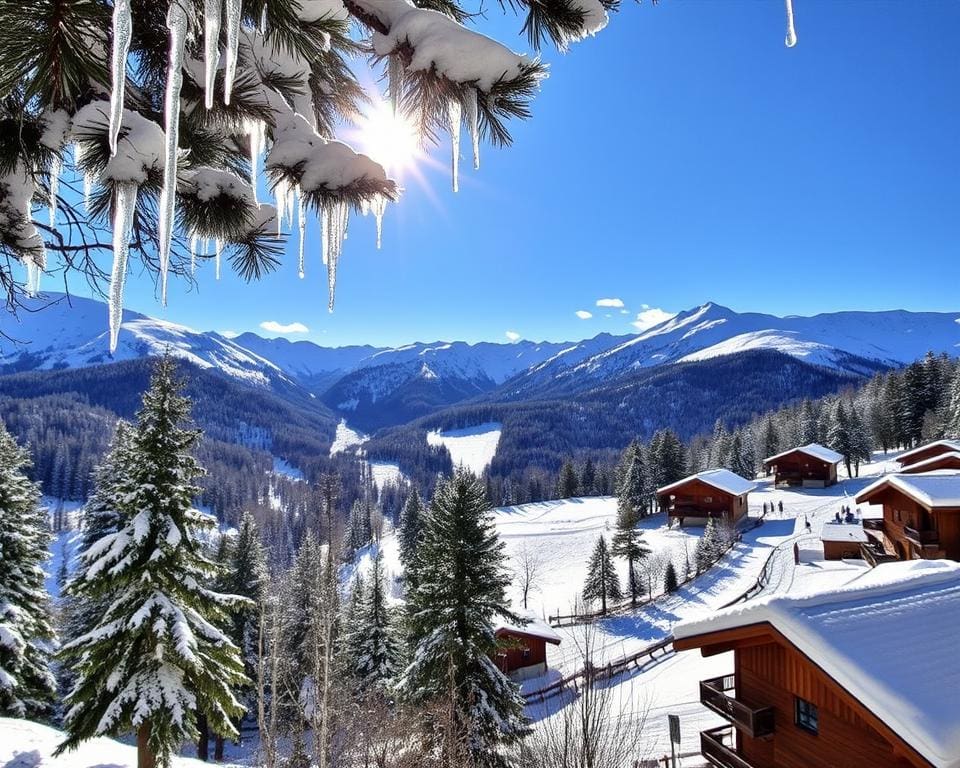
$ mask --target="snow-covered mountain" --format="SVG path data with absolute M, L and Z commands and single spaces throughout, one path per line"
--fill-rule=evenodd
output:
M 230 377 L 258 386 L 293 382 L 277 365 L 232 340 L 212 332 L 201 332 L 179 324 L 153 318 L 128 310 L 124 311 L 117 349 L 113 356 L 109 355 L 109 334 L 107 328 L 107 308 L 104 303 L 80 297 L 46 294 L 45 298 L 34 300 L 14 318 L 5 311 L 0 317 L 0 370 L 43 370 L 83 367 L 168 353 L 206 369 L 215 369 Z
M 783 318 L 760 313 L 739 313 L 714 303 L 708 304 L 683 312 L 640 334 L 624 339 L 592 354 L 557 357 L 522 374 L 505 386 L 506 394 L 513 398 L 549 391 L 564 391 L 595 386 L 646 368 L 675 363 L 700 361 L 756 350 L 773 350 L 811 364 L 858 375 L 868 375 L 878 369 L 903 365 L 921 357 L 929 350 L 956 355 L 960 352 L 960 313 L 909 312 L 901 310 L 878 312 L 842 312 L 822 314 L 811 317 L 791 316 Z

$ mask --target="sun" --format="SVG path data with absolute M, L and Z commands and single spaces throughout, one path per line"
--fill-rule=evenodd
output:
M 382 165 L 388 173 L 401 175 L 404 170 L 412 169 L 424 155 L 416 127 L 401 112 L 395 112 L 389 102 L 377 98 L 370 106 L 357 125 L 356 140 L 363 152 Z

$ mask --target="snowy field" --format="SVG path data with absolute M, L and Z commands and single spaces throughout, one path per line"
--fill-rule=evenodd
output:
M 135 747 L 107 738 L 98 738 L 82 743 L 77 750 L 53 758 L 53 752 L 63 740 L 63 734 L 59 731 L 40 724 L 18 719 L 0 718 L 0 766 L 7 768 L 137 768 L 137 752 Z M 198 768 L 208 764 L 193 759 L 177 757 L 172 760 L 171 768 Z M 220 764 L 225 768 L 229 768 L 229 764 Z
M 330 456 L 351 450 L 360 446 L 368 439 L 366 435 L 359 431 L 349 427 L 345 419 L 341 419 L 337 426 L 334 440 L 330 448 Z
M 303 481 L 305 478 L 302 471 L 285 460 L 278 457 L 273 457 L 273 473 L 278 476 L 282 476 L 295 481 Z
M 464 466 L 479 477 L 494 458 L 501 435 L 502 425 L 498 423 L 486 423 L 473 427 L 442 432 L 438 430 L 427 433 L 427 443 L 432 446 L 444 446 L 450 454 L 454 467 Z
M 368 465 L 374 485 L 379 489 L 383 489 L 386 485 L 398 485 L 406 479 L 397 463 L 382 461 L 370 461 Z

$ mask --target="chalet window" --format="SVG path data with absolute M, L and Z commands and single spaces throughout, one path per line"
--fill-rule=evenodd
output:
M 527 661 L 530 657 L 530 649 L 525 647 L 522 651 L 522 659 Z
M 797 697 L 795 699 L 795 724 L 799 727 L 813 734 L 818 734 L 818 707 L 807 700 Z
M 705 496 L 703 499 L 704 503 L 712 503 L 713 501 L 713 497 L 711 496 Z

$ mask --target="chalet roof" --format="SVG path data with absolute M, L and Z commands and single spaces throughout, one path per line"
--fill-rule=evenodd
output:
M 868 502 L 878 491 L 888 488 L 895 488 L 922 505 L 931 508 L 947 508 L 960 507 L 960 470 L 934 470 L 923 474 L 894 474 L 883 477 L 861 491 L 855 498 L 857 503 Z
M 738 496 L 756 489 L 756 484 L 726 469 L 712 469 L 700 472 L 658 489 L 656 494 L 662 494 L 695 480 L 699 480 L 709 485 L 734 496 Z
M 495 626 L 495 633 L 507 632 L 507 633 L 523 635 L 539 638 L 552 644 L 559 645 L 561 642 L 561 637 L 556 631 L 545 622 L 532 614 L 525 614 L 521 613 L 520 615 L 529 622 L 523 626 L 503 621 L 502 621 Z
M 895 460 L 902 465 L 909 463 L 912 456 L 926 451 L 934 447 L 942 447 L 950 451 L 960 451 L 960 440 L 947 439 L 943 439 L 928 443 L 900 454 Z
M 828 542 L 866 542 L 868 538 L 860 522 L 853 523 L 827 523 L 822 526 L 820 537 L 821 541 Z
M 780 453 L 765 459 L 763 463 L 768 464 L 780 458 L 796 452 L 800 452 L 822 461 L 833 464 L 841 462 L 844 458 L 841 454 L 817 443 L 811 443 L 806 445 L 797 447 Z
M 682 623 L 674 627 L 674 637 L 683 638 L 768 623 L 925 758 L 937 768 L 960 768 L 960 696 L 955 695 L 960 683 L 960 656 L 956 649 L 956 639 L 960 634 L 960 564 L 945 560 L 914 560 L 886 564 L 862 574 L 839 589 L 796 596 L 771 596 L 719 611 L 704 619 Z M 900 649 L 918 647 L 917 653 L 899 653 Z M 896 664 L 890 664 L 891 654 L 896 654 Z
M 955 459 L 960 461 L 960 450 L 957 450 L 936 455 L 922 461 L 902 467 L 900 472 L 905 473 L 914 473 L 925 472 L 947 459 Z

